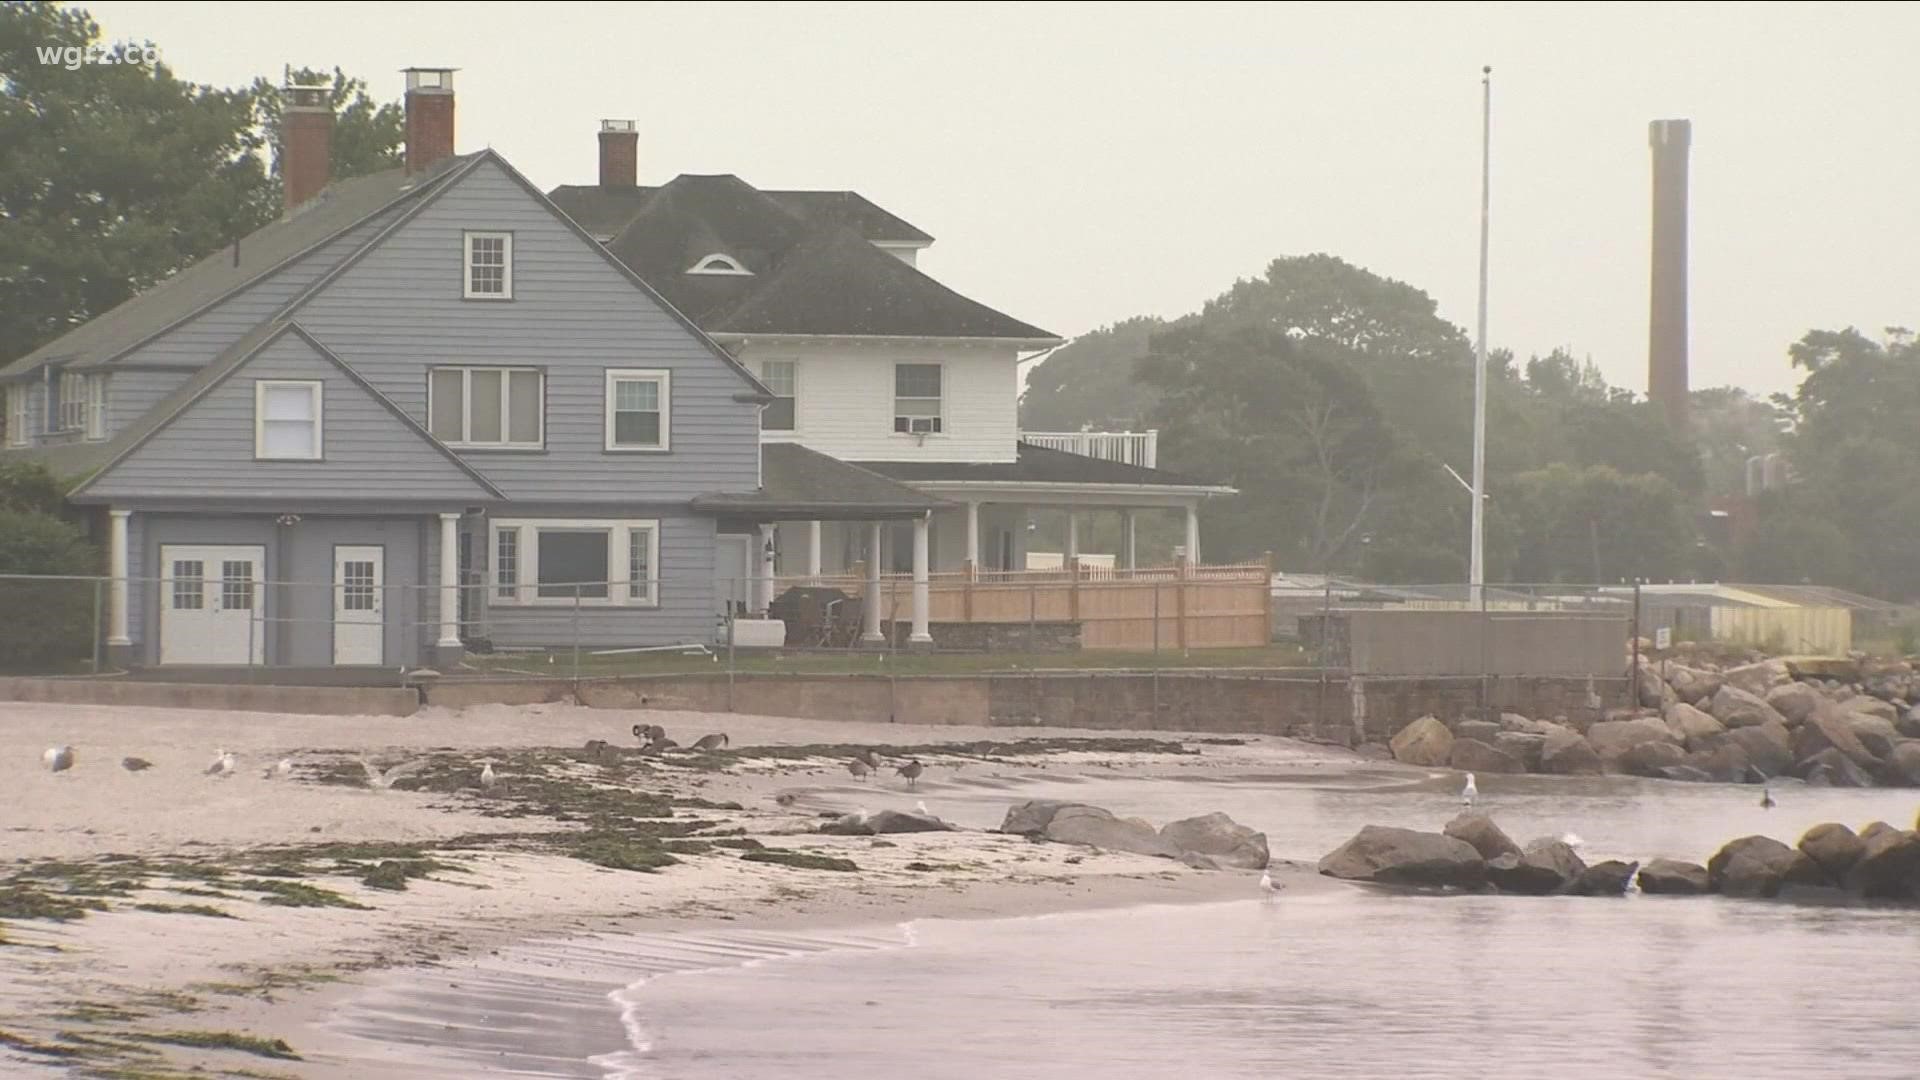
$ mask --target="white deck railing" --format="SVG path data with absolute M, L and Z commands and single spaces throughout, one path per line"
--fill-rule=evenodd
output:
M 1095 431 L 1061 432 L 1021 432 L 1020 440 L 1034 445 L 1084 456 L 1149 468 L 1157 467 L 1157 428 L 1144 431 L 1103 432 Z

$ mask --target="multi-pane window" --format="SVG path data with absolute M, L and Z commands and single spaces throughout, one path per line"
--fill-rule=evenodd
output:
M 259 459 L 282 460 L 319 460 L 322 455 L 322 383 L 318 381 L 293 381 L 259 380 L 255 382 L 256 434 L 255 456 Z
M 897 363 L 895 367 L 894 431 L 900 433 L 933 434 L 942 432 L 942 367 L 936 363 Z
M 55 430 L 63 432 L 81 431 L 86 424 L 87 406 L 87 376 L 77 372 L 63 372 L 58 379 L 58 406 Z
M 172 565 L 171 590 L 172 594 L 172 608 L 176 610 L 201 610 L 204 605 L 204 563 L 198 560 L 175 560 Z
M 762 408 L 762 429 L 772 431 L 796 431 L 797 409 L 797 362 L 790 360 L 767 360 L 760 363 L 761 380 L 774 395 L 776 399 Z
M 657 587 L 652 577 L 658 560 L 657 521 L 595 520 L 497 520 L 493 522 L 493 596 L 495 605 L 542 605 L 649 606 L 657 602 Z
M 254 598 L 253 562 L 249 560 L 228 560 L 222 562 L 221 597 L 222 610 L 252 610 Z
M 6 444 L 12 446 L 21 446 L 29 443 L 29 415 L 28 396 L 29 388 L 25 385 L 13 385 L 5 388 L 6 410 Z
M 467 232 L 465 236 L 465 297 L 475 299 L 510 299 L 512 295 L 512 234 L 497 232 Z
M 437 439 L 454 446 L 536 448 L 543 444 L 543 379 L 541 371 L 532 368 L 444 367 L 431 370 L 429 385 L 429 429 Z
M 344 611 L 375 611 L 374 561 L 366 560 L 344 560 L 341 567 L 341 579 L 342 587 L 341 606 Z
M 625 369 L 608 371 L 606 375 L 606 403 L 605 446 L 606 450 L 666 450 L 669 446 L 670 420 L 670 376 L 666 370 Z
M 107 376 L 103 374 L 90 374 L 86 378 L 85 437 L 89 440 L 101 440 L 106 438 L 106 398 Z

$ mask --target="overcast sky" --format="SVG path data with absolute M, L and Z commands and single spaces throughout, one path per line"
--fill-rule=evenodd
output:
M 1920 325 L 1920 84 L 1913 62 L 1920 7 L 1908 5 L 1010 5 L 186 4 L 91 2 L 109 38 L 152 39 L 181 77 L 228 86 L 291 65 L 341 66 L 397 98 L 403 66 L 458 66 L 458 148 L 496 147 L 543 188 L 595 179 L 599 118 L 637 119 L 643 184 L 686 172 L 732 172 L 761 187 L 854 188 L 937 237 L 921 268 L 980 301 L 1067 336 L 1134 314 L 1181 315 L 1279 256 L 1324 251 L 1429 291 L 1444 315 L 1472 332 L 1477 262 L 1480 65 L 1495 67 L 1491 343 L 1527 355 L 1563 345 L 1592 356 L 1612 382 L 1645 390 L 1650 119 L 1692 118 L 1692 385 L 1790 386 L 1785 347 L 1810 327 Z

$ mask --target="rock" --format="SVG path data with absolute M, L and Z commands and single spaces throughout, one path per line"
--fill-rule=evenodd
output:
M 1057 812 L 1067 806 L 1084 805 L 1061 800 L 1030 800 L 1010 808 L 1000 829 L 1002 833 L 1026 835 L 1043 834 Z
M 1863 848 L 1861 855 L 1843 879 L 1848 892 L 1866 899 L 1914 899 L 1913 886 L 1920 877 L 1920 833 L 1888 828 L 1862 834 Z
M 1862 715 L 1882 719 L 1890 725 L 1900 716 L 1899 710 L 1890 702 L 1868 694 L 1862 694 L 1841 703 L 1843 709 L 1857 716 Z
M 1778 662 L 1784 666 L 1789 676 L 1795 679 L 1826 679 L 1848 682 L 1857 681 L 1861 675 L 1861 667 L 1858 661 L 1844 657 L 1792 656 L 1780 658 Z
M 1524 771 L 1533 772 L 1539 771 L 1543 748 L 1546 741 L 1546 735 L 1503 731 L 1495 739 L 1493 745 L 1495 749 L 1519 759 Z
M 955 831 L 956 827 L 934 816 L 893 810 L 883 810 L 868 816 L 866 822 L 872 834 L 881 835 L 885 834 L 944 831 Z
M 1663 709 L 1680 701 L 1677 693 L 1660 675 L 1654 666 L 1646 662 L 1643 658 L 1638 674 L 1638 703 L 1643 707 L 1655 709 Z
M 1836 710 L 1824 707 L 1817 710 L 1794 732 L 1792 749 L 1796 761 L 1804 761 L 1829 748 L 1836 749 L 1857 765 L 1871 769 L 1879 760 L 1866 749 L 1843 714 Z
M 1726 741 L 1710 750 L 1698 751 L 1688 754 L 1680 765 L 1705 773 L 1713 782 L 1728 783 L 1742 783 L 1748 781 L 1751 761 L 1744 749 L 1733 741 Z
M 1504 730 L 1500 724 L 1489 721 L 1473 719 L 1464 719 L 1453 725 L 1452 731 L 1456 739 L 1471 739 L 1491 745 L 1498 734 Z
M 1835 749 L 1828 748 L 1794 764 L 1792 773 L 1806 780 L 1810 786 L 1846 788 L 1866 788 L 1875 786 L 1873 776 Z
M 1444 835 L 1464 841 L 1474 848 L 1482 858 L 1490 861 L 1503 855 L 1520 856 L 1522 852 L 1518 845 L 1493 822 L 1489 815 L 1476 812 L 1462 812 L 1445 826 Z
M 1103 808 L 1077 804 L 1061 807 L 1047 824 L 1044 834 L 1047 839 L 1058 842 L 1080 844 L 1102 849 L 1178 859 L 1183 852 L 1161 838 L 1151 827 L 1138 822 L 1121 820 Z
M 1457 737 L 1454 742 L 1450 762 L 1452 768 L 1468 772 L 1496 774 L 1505 773 L 1523 773 L 1528 770 L 1520 759 L 1493 746 L 1471 738 Z
M 1239 824 L 1225 814 L 1217 812 L 1170 823 L 1159 830 L 1159 837 L 1183 852 L 1204 854 L 1219 866 L 1246 869 L 1263 869 L 1268 866 L 1270 855 L 1265 834 Z
M 1652 717 L 1641 717 L 1633 719 L 1597 722 L 1589 728 L 1585 737 L 1602 760 L 1611 760 L 1641 742 L 1656 741 L 1677 744 L 1678 739 L 1663 720 Z
M 1678 703 L 1664 711 L 1664 718 L 1670 730 L 1691 750 L 1707 749 L 1725 736 L 1726 727 L 1709 714 L 1691 705 Z
M 1346 843 L 1319 861 L 1319 873 L 1337 878 L 1394 885 L 1474 888 L 1485 880 L 1486 864 L 1473 847 L 1464 841 L 1437 833 L 1368 825 Z
M 1803 722 L 1824 700 L 1823 695 L 1812 685 L 1795 681 L 1772 688 L 1766 695 L 1765 701 L 1776 710 L 1790 726 Z
M 1681 765 L 1687 754 L 1681 747 L 1673 743 L 1648 741 L 1632 746 L 1609 762 L 1612 770 L 1638 776 L 1659 777 L 1662 769 Z
M 1893 721 L 1878 715 L 1855 711 L 1847 715 L 1848 724 L 1864 749 L 1877 760 L 1884 761 L 1891 755 L 1896 745 L 1902 741 Z
M 1622 896 L 1628 891 L 1639 868 L 1638 862 L 1625 862 L 1617 860 L 1607 860 L 1589 867 L 1580 874 L 1565 890 L 1567 894 L 1578 896 Z
M 1643 893 L 1653 895 L 1697 895 L 1709 892 L 1709 876 L 1706 868 L 1695 864 L 1669 859 L 1656 859 L 1641 868 L 1638 874 L 1639 887 Z
M 1403 763 L 1431 767 L 1446 766 L 1451 756 L 1454 737 L 1443 723 L 1429 715 L 1420 718 L 1409 724 L 1393 737 L 1390 743 L 1394 758 Z
M 1897 827 L 1883 821 L 1876 821 L 1870 823 L 1862 828 L 1859 833 L 1860 838 L 1864 843 L 1882 835 L 1894 834 L 1900 831 Z
M 870 836 L 874 834 L 872 827 L 868 824 L 867 815 L 850 812 L 820 826 L 818 830 L 821 834 L 851 836 Z
M 1886 762 L 1886 779 L 1903 786 L 1920 787 L 1920 741 L 1910 741 L 1901 743 L 1894 747 Z
M 1735 687 L 1750 695 L 1763 698 L 1773 687 L 1789 681 L 1791 677 L 1785 664 L 1777 660 L 1769 660 L 1728 669 L 1722 672 L 1723 685 Z
M 1525 895 L 1548 895 L 1562 890 L 1572 883 L 1587 867 L 1571 847 L 1561 841 L 1546 841 L 1519 855 L 1507 854 L 1486 863 L 1486 877 L 1495 887 L 1507 892 Z
M 1585 738 L 1569 730 L 1546 736 L 1542 748 L 1540 770 L 1546 773 L 1561 775 L 1598 775 L 1603 771 L 1600 757 Z
M 1707 867 L 1710 890 L 1732 897 L 1776 897 L 1800 853 L 1777 840 L 1758 835 L 1732 840 L 1711 858 Z
M 1693 703 L 1697 703 L 1711 698 L 1724 682 L 1719 673 L 1677 664 L 1668 664 L 1667 669 L 1667 680 L 1681 700 Z
M 1907 710 L 1896 723 L 1896 728 L 1901 735 L 1908 738 L 1920 738 L 1920 705 L 1915 705 Z
M 1544 735 L 1549 731 L 1541 725 L 1551 723 L 1547 721 L 1537 721 L 1516 713 L 1502 713 L 1500 717 L 1501 728 L 1505 731 L 1527 734 Z
M 1179 858 L 1181 862 L 1193 869 L 1207 871 L 1216 871 L 1222 868 L 1213 858 L 1198 852 L 1188 851 Z
M 1752 766 L 1766 777 L 1781 775 L 1789 770 L 1796 759 L 1793 751 L 1792 734 L 1783 723 L 1767 723 L 1759 726 L 1730 730 L 1727 737 L 1730 744 L 1737 746 L 1746 754 Z
M 1712 716 L 1728 728 L 1756 726 L 1772 720 L 1786 726 L 1785 718 L 1761 698 L 1730 684 L 1722 687 L 1712 699 L 1708 710 Z
M 1798 849 L 1811 858 L 1832 881 L 1844 881 L 1848 873 L 1864 852 L 1866 843 L 1844 824 L 1826 823 L 1811 827 L 1798 842 Z
M 1680 782 L 1704 783 L 1725 782 L 1706 770 L 1685 764 L 1664 767 L 1658 770 L 1658 778 Z

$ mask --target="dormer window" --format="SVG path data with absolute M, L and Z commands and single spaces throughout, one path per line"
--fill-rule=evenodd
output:
M 503 300 L 512 298 L 513 272 L 513 234 L 504 232 L 468 232 L 464 234 L 465 261 L 465 281 L 464 298 L 471 299 Z
M 688 274 L 732 275 L 737 276 L 751 276 L 751 272 L 730 256 L 716 252 L 705 257 L 687 271 Z

